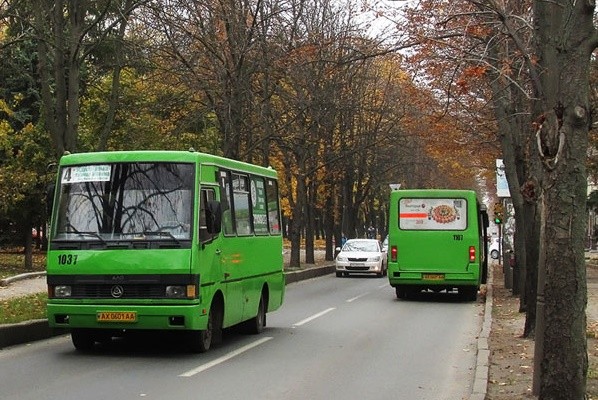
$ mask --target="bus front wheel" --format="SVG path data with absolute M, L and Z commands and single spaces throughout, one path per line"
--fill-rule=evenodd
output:
M 93 347 L 95 343 L 95 338 L 92 331 L 88 329 L 73 329 L 71 332 L 71 339 L 74 346 L 78 351 L 90 351 Z
M 214 313 L 211 308 L 208 316 L 208 320 L 207 324 L 206 329 L 202 330 L 190 331 L 189 334 L 189 346 L 191 350 L 196 353 L 203 353 L 209 350 L 211 346 L 212 342 L 213 335 L 214 329 Z

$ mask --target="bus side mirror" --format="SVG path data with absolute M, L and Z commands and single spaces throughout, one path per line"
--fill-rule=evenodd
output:
M 55 193 L 56 186 L 53 182 L 46 187 L 46 208 L 48 219 L 50 219 L 52 213 L 54 197 Z
M 207 203 L 206 214 L 206 225 L 208 233 L 212 234 L 216 234 L 220 233 L 221 229 L 222 221 L 222 214 L 221 205 L 219 201 L 212 200 Z

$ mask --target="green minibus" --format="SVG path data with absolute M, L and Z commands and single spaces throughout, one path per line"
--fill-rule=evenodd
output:
M 488 219 L 486 208 L 478 200 L 475 192 L 469 190 L 427 189 L 391 190 L 389 214 L 388 255 L 388 277 L 390 285 L 395 288 L 397 298 L 404 299 L 423 290 L 441 291 L 457 289 L 460 295 L 467 300 L 475 300 L 481 283 L 485 283 L 487 272 L 487 247 L 486 242 Z
M 47 313 L 50 328 L 69 328 L 74 348 L 88 351 L 98 342 L 107 342 L 113 338 L 142 331 L 171 331 L 184 338 L 190 350 L 202 353 L 221 340 L 222 329 L 242 323 L 251 333 L 260 333 L 266 325 L 266 313 L 278 309 L 283 301 L 285 288 L 277 173 L 271 169 L 190 150 L 186 151 L 124 151 L 70 154 L 60 159 L 54 196 L 47 257 L 48 306 Z

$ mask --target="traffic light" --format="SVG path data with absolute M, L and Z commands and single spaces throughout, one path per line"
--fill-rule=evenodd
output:
M 498 203 L 495 203 L 493 208 L 494 218 L 494 222 L 498 225 L 502 223 L 504 214 L 504 209 L 502 204 L 497 202 Z

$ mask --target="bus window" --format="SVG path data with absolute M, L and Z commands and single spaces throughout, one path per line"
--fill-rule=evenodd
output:
M 209 232 L 208 233 L 208 229 L 206 219 L 206 209 L 209 202 L 215 200 L 215 193 L 214 189 L 202 189 L 201 192 L 200 204 L 199 217 L 199 238 L 200 242 L 204 243 L 212 240 L 215 235 Z
M 281 234 L 280 216 L 278 198 L 278 193 L 277 182 L 271 179 L 267 179 L 267 189 L 268 219 L 269 230 L 271 234 Z
M 234 217 L 237 235 L 250 235 L 252 232 L 250 217 L 249 200 L 249 191 L 248 176 L 232 173 L 233 191 Z
M 266 194 L 264 180 L 262 177 L 252 176 L 251 181 L 251 200 L 254 229 L 255 233 L 258 235 L 268 234 L 267 205 L 266 200 Z
M 232 203 L 230 181 L 230 174 L 226 171 L 220 171 L 219 175 L 220 177 L 219 181 L 220 187 L 220 196 L 222 207 L 222 222 L 224 234 L 229 236 L 235 234 L 233 222 L 233 216 L 231 208 Z

